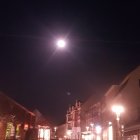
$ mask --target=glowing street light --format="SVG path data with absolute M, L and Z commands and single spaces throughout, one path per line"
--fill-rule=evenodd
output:
M 66 43 L 65 40 L 61 39 L 60 39 L 58 40 L 57 40 L 56 44 L 59 49 L 62 49 L 66 47 Z
M 54 127 L 54 136 L 56 139 L 56 133 L 57 127 Z
M 67 130 L 67 135 L 70 136 L 72 132 L 70 131 L 72 130 Z
M 100 125 L 96 125 L 98 126 L 95 126 L 96 138 L 94 139 L 99 140 L 103 139 L 101 138 L 102 136 L 102 127 Z
M 71 139 L 72 131 L 71 130 L 67 130 L 67 138 L 70 139 Z
M 124 111 L 124 110 L 123 106 L 119 105 L 114 105 L 113 107 L 112 105 L 112 110 L 116 115 L 117 118 L 115 119 L 119 120 L 120 118 L 121 113 L 125 112 Z
M 57 129 L 57 128 L 58 127 L 54 127 L 55 133 Z
M 102 127 L 98 125 L 98 126 L 95 127 L 97 135 L 98 134 L 100 134 L 102 130 Z

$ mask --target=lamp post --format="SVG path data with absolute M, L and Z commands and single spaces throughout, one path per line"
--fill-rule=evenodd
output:
M 116 127 L 117 131 L 116 132 L 116 140 L 120 140 L 121 138 L 121 132 L 120 123 L 120 119 L 121 113 L 125 112 L 124 111 L 124 107 L 120 105 L 114 105 L 113 107 L 112 105 L 112 110 L 116 115 L 116 122 L 117 120 L 116 124 L 117 122 Z

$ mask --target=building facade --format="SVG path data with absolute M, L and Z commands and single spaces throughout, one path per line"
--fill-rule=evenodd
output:
M 75 105 L 69 107 L 69 108 L 66 115 L 66 136 L 68 139 L 72 139 L 75 140 L 73 139 L 77 140 L 80 139 L 81 133 L 81 129 L 80 125 L 81 121 L 80 117 L 81 109 L 81 103 L 80 101 L 76 101 Z
M 91 140 L 92 139 L 100 139 L 100 131 L 102 122 L 101 119 L 102 118 L 101 113 L 101 102 L 99 102 L 100 97 L 98 97 L 94 95 L 92 96 L 84 103 L 83 104 L 81 108 L 81 139 Z M 96 134 L 96 129 L 98 129 L 98 131 Z
M 120 132 L 120 136 L 124 138 L 122 139 L 134 139 L 136 140 L 140 139 L 140 116 L 140 67 L 137 67 L 136 69 L 129 73 L 123 81 L 118 85 L 113 85 L 107 92 L 104 97 L 106 104 L 104 107 L 103 116 L 104 121 L 112 121 L 112 123 L 114 127 L 113 136 L 116 140 L 119 134 L 114 132 L 116 131 Z M 116 104 L 120 104 L 124 107 L 124 111 L 125 112 L 121 113 L 119 123 L 119 129 L 116 125 L 116 114 L 113 113 L 110 107 Z M 108 115 L 109 114 L 111 115 Z M 118 129 L 120 130 L 117 130 Z
M 50 140 L 52 133 L 51 135 L 51 130 L 50 125 L 47 119 L 45 119 L 47 118 L 42 115 L 44 114 L 40 114 L 42 113 L 37 109 L 36 109 L 33 111 L 36 117 L 35 120 L 35 127 L 37 131 L 37 138 L 35 139 L 40 140 Z
M 92 140 L 118 140 L 122 139 L 127 140 L 140 140 L 140 67 L 137 67 L 137 68 L 127 75 L 121 83 L 117 85 L 112 85 L 102 97 L 92 96 L 91 98 L 81 105 L 80 110 L 80 121 L 81 139 Z M 72 130 L 72 134 L 73 132 L 72 127 L 73 129 L 75 123 L 74 114 L 75 106 L 74 106 L 70 108 L 69 109 L 67 113 L 67 121 L 68 129 Z M 124 110 L 124 112 L 120 112 L 120 113 L 112 111 L 112 107 L 115 105 L 119 105 L 123 106 Z

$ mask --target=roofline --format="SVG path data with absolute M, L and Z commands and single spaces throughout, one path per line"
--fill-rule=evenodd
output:
M 120 86 L 121 85 L 111 85 L 109 89 L 107 91 L 104 96 L 108 96 L 113 89 Z
M 0 94 L 4 96 L 9 100 L 21 108 L 25 111 L 34 116 L 35 116 L 35 114 L 27 109 L 23 106 L 15 101 L 15 100 L 10 97 L 9 97 L 5 94 L 2 92 L 0 92 Z

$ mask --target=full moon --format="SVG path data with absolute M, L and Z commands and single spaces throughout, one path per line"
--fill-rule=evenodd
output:
M 57 41 L 57 46 L 60 48 L 65 48 L 66 42 L 62 39 L 61 39 Z

